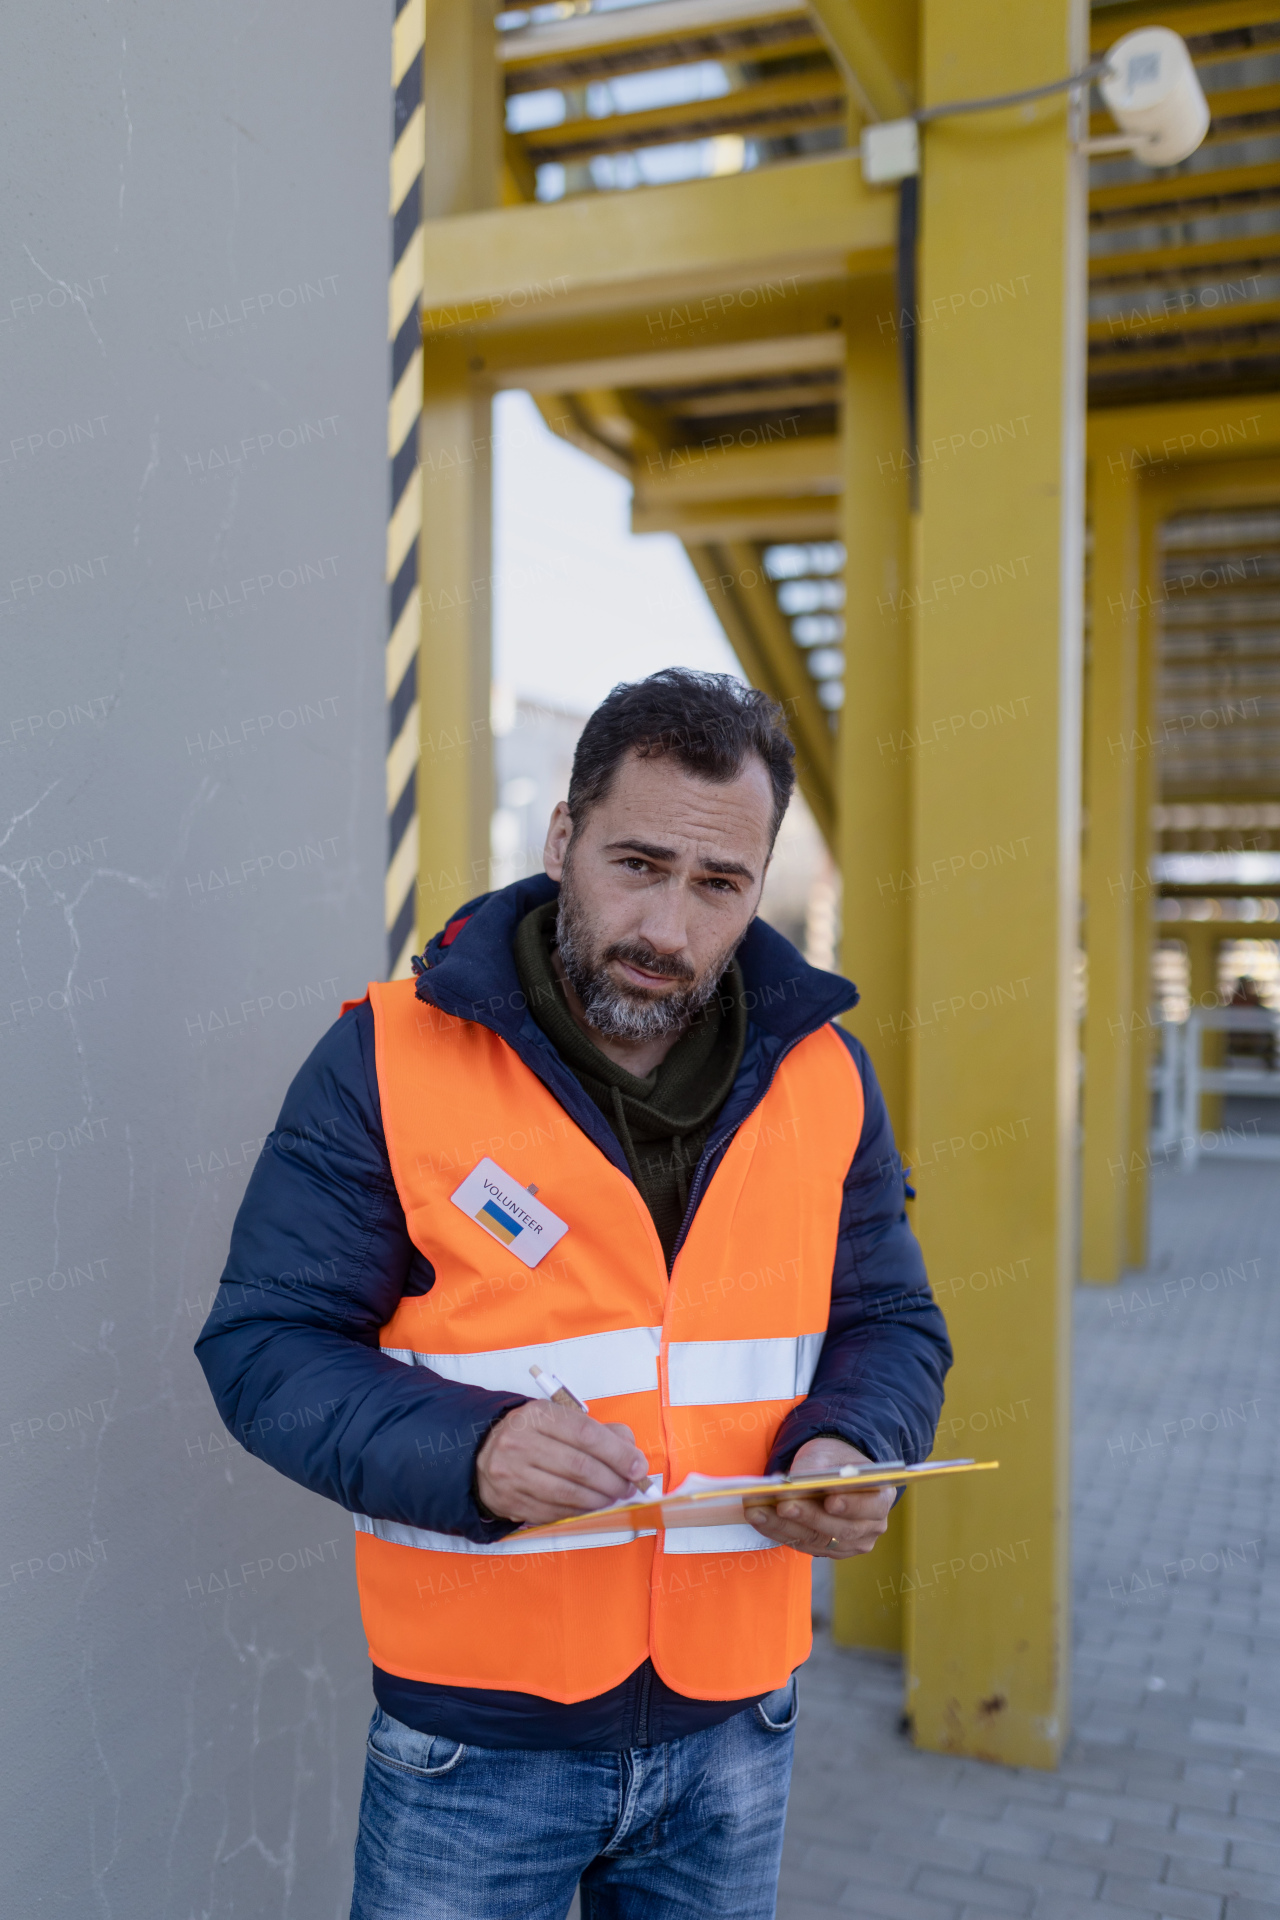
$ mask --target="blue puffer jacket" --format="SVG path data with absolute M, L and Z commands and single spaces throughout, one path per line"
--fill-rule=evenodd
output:
M 377 1337 L 403 1295 L 431 1289 L 432 1264 L 410 1240 L 391 1172 L 381 1122 L 370 1007 L 362 1002 L 325 1033 L 286 1094 L 277 1126 L 264 1144 L 237 1217 L 222 1283 L 195 1349 L 226 1426 L 249 1452 L 350 1511 L 488 1542 L 512 1530 L 481 1515 L 472 1490 L 475 1453 L 496 1419 L 526 1397 L 457 1384 L 382 1356 Z M 942 1317 L 930 1294 L 919 1247 L 905 1218 L 903 1177 L 882 1097 L 861 1043 L 838 1028 L 863 1080 L 866 1108 L 862 1136 L 844 1185 L 828 1332 L 808 1397 L 782 1423 L 769 1468 L 785 1467 L 803 1441 L 820 1434 L 839 1434 L 872 1458 L 922 1460 L 932 1445 L 951 1354 Z M 417 992 L 449 1014 L 483 1023 L 500 1035 L 552 1092 L 575 1123 L 629 1179 L 624 1152 L 605 1119 L 525 1009 L 510 945 L 523 915 L 557 893 L 540 875 L 474 901 L 428 946 Z M 428 1730 L 482 1745 L 630 1745 L 702 1725 L 708 1703 L 669 1700 L 655 1717 L 650 1693 L 667 1691 L 649 1672 L 638 1741 L 635 1697 L 593 1713 L 600 1703 L 555 1708 L 526 1696 L 434 1689 L 375 1674 L 375 1689 L 387 1710 Z M 790 944 L 757 920 L 739 950 L 750 1010 L 744 1059 L 694 1175 L 683 1235 L 734 1130 L 757 1105 L 787 1050 L 857 1001 L 847 980 L 810 968 Z

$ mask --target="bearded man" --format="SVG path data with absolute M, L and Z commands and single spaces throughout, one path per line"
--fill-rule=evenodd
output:
M 291 1087 L 238 1213 L 223 1283 L 196 1348 L 225 1423 L 250 1452 L 354 1514 L 357 1572 L 375 1694 L 356 1853 L 354 1920 L 563 1920 L 578 1888 L 584 1920 L 773 1915 L 797 1707 L 796 1671 L 810 1652 L 811 1562 L 868 1553 L 885 1528 L 892 1492 L 864 1490 L 748 1510 L 749 1525 L 521 1538 L 515 1530 L 623 1500 L 657 1474 L 668 1489 L 692 1473 L 750 1475 L 928 1456 L 951 1352 L 905 1213 L 902 1168 L 865 1050 L 833 1021 L 858 998 L 846 979 L 814 969 L 755 913 L 795 779 L 780 709 L 731 677 L 669 670 L 615 689 L 584 726 L 566 799 L 552 813 L 541 875 L 473 900 L 430 940 L 410 979 L 372 987 L 323 1038 Z M 533 1367 L 560 1379 L 587 1410 L 538 1398 Z

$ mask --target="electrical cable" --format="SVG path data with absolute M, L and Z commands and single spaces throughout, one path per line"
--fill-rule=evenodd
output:
M 920 124 L 939 118 L 1012 106 L 1057 92 L 1065 91 L 1090 83 L 1108 71 L 1109 56 L 1093 63 L 1078 73 L 1043 85 L 1000 96 L 945 103 L 915 111 L 908 117 Z
M 896 257 L 896 285 L 901 373 L 907 442 L 913 458 L 910 479 L 911 509 L 919 510 L 918 417 L 917 252 L 919 221 L 919 176 L 911 174 L 900 181 Z M 998 109 L 1085 85 L 1107 72 L 1110 59 L 1104 58 L 1067 78 L 1006 95 L 941 104 L 917 111 L 908 117 L 918 124 L 959 114 Z
M 917 300 L 918 176 L 912 175 L 902 179 L 899 189 L 896 290 L 898 309 L 899 349 L 907 446 L 912 460 L 909 478 L 909 504 L 912 511 L 919 509 Z

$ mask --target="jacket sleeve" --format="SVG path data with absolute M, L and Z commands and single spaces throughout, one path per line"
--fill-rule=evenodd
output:
M 514 1523 L 486 1521 L 471 1494 L 475 1453 L 496 1419 L 526 1398 L 446 1381 L 428 1369 L 404 1365 L 379 1351 L 379 1333 L 405 1293 L 423 1293 L 434 1284 L 434 1270 L 410 1239 L 390 1170 L 377 1096 L 372 1010 L 364 1003 L 344 1015 L 322 1038 L 287 1093 L 277 1126 L 265 1143 L 236 1218 L 227 1265 L 195 1350 L 224 1423 L 245 1449 L 286 1475 L 354 1512 L 485 1542 L 505 1536 Z
M 910 1464 L 928 1458 L 943 1402 L 943 1382 L 953 1359 L 943 1317 L 931 1295 L 920 1247 L 906 1218 L 904 1178 L 884 1101 L 865 1050 L 853 1036 L 837 1027 L 864 1084 L 864 1127 L 845 1182 L 835 1259 L 828 1330 L 807 1398 L 789 1414 L 778 1431 L 768 1470 L 787 1470 L 799 1445 L 824 1433 L 844 1438 L 873 1460 L 901 1459 Z

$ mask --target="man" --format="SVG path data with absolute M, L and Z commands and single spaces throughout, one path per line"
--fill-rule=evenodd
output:
M 323 1038 L 295 1082 L 246 1190 L 220 1295 L 196 1348 L 225 1422 L 252 1453 L 351 1510 L 375 1693 L 357 1851 L 354 1920 L 562 1920 L 580 1881 L 584 1920 L 773 1915 L 796 1711 L 794 1672 L 810 1651 L 810 1561 L 867 1553 L 886 1526 L 889 1491 L 789 1500 L 737 1527 L 512 1539 L 515 1529 L 624 1499 L 650 1475 L 745 1474 L 928 1455 L 951 1354 L 903 1208 L 903 1180 L 882 1100 L 860 1044 L 831 1022 L 857 999 L 847 981 L 815 970 L 755 915 L 775 837 L 794 784 L 793 754 L 775 704 L 729 677 L 670 670 L 615 690 L 587 722 L 545 845 L 546 874 L 473 901 L 430 941 L 413 980 L 373 987 Z M 530 1367 L 557 1375 L 590 1411 L 539 1400 Z

